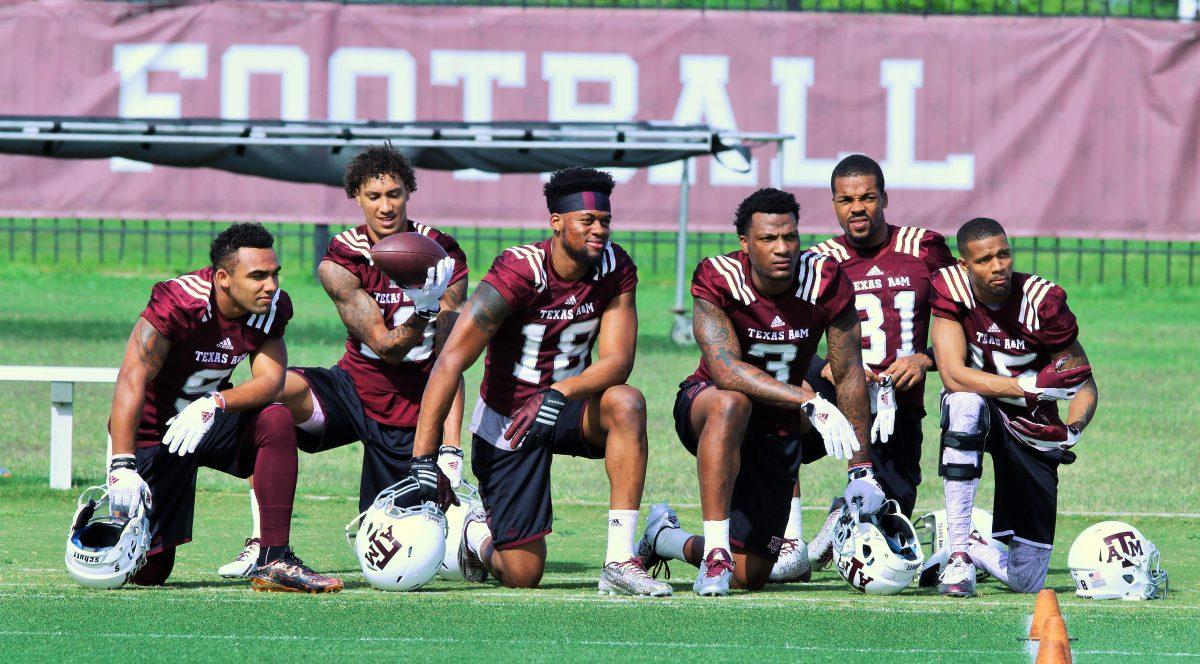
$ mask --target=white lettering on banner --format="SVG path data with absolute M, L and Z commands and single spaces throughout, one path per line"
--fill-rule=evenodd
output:
M 430 54 L 431 84 L 445 86 L 457 86 L 461 81 L 463 92 L 463 121 L 484 123 L 493 121 L 493 83 L 501 87 L 512 88 L 521 88 L 526 86 L 525 65 L 525 53 L 517 51 L 487 51 L 433 50 Z M 472 169 L 454 171 L 454 178 L 460 180 L 499 180 L 499 175 Z
M 547 52 L 542 54 L 542 75 L 548 86 L 548 121 L 553 122 L 624 122 L 634 120 L 638 109 L 638 66 L 631 56 L 621 53 L 581 53 Z M 608 87 L 609 98 L 607 103 L 581 103 L 578 98 L 578 87 L 581 82 L 601 83 Z M 606 168 L 617 182 L 627 182 L 637 173 L 635 168 Z
M 113 50 L 113 68 L 119 77 L 118 100 L 118 116 L 123 117 L 160 118 L 181 118 L 181 95 L 173 93 L 151 93 L 148 89 L 148 72 L 176 72 L 181 79 L 202 79 L 207 77 L 207 45 L 200 43 L 144 43 L 140 44 L 116 44 Z M 117 157 L 110 159 L 110 169 L 115 172 L 148 172 L 152 170 L 152 164 Z
M 416 63 L 410 52 L 400 49 L 342 47 L 337 49 L 328 59 L 328 117 L 330 121 L 347 122 L 370 118 L 359 118 L 357 114 L 357 83 L 359 77 L 385 77 L 387 81 L 387 120 L 391 122 L 410 122 L 416 120 Z
M 738 130 L 727 89 L 729 69 L 729 57 L 722 55 L 681 55 L 679 63 L 682 88 L 673 119 L 676 124 L 705 124 L 724 130 Z M 758 182 L 757 159 L 751 159 L 749 164 L 734 151 L 726 151 L 721 156 L 722 164 L 714 160 L 710 169 L 710 183 L 714 185 L 733 186 L 753 186 Z M 679 184 L 682 174 L 682 164 L 676 162 L 650 168 L 648 178 L 650 184 Z M 742 173 L 732 169 L 743 169 L 748 167 L 750 172 Z
M 221 118 L 226 119 L 241 120 L 250 118 L 251 80 L 253 75 L 278 75 L 280 79 L 280 119 L 287 121 L 303 121 L 309 119 L 309 59 L 307 53 L 297 46 L 249 45 L 232 45 L 222 54 L 221 89 Z
M 883 59 L 880 65 L 882 86 L 887 89 L 887 114 L 885 159 L 880 164 L 886 175 L 889 189 L 969 190 L 974 187 L 974 154 L 949 154 L 945 161 L 917 161 L 916 156 L 916 92 L 923 84 L 923 61 L 917 60 Z M 813 58 L 777 57 L 772 59 L 772 81 L 778 89 L 778 127 L 780 132 L 790 134 L 794 139 L 783 144 L 783 182 L 785 186 L 824 187 L 838 160 L 853 152 L 841 152 L 836 159 L 809 158 L 807 154 L 807 104 L 808 90 L 815 82 Z

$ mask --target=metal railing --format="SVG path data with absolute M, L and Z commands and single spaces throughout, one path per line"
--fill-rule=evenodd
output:
M 12 264 L 93 266 L 100 268 L 142 269 L 175 275 L 207 264 L 208 242 L 228 224 L 218 222 L 55 218 L 0 218 L 0 259 Z M 1013 239 L 1021 271 L 1031 271 L 1062 284 L 1111 284 L 1156 286 L 1192 286 L 1197 283 L 1196 266 L 1200 251 L 1200 242 L 1120 240 L 1031 237 Z M 332 235 L 344 228 L 302 223 L 267 223 L 276 240 L 276 251 L 289 274 L 314 268 Z M 542 240 L 547 232 L 538 228 L 512 229 L 469 227 L 441 227 L 456 238 L 468 256 L 473 273 L 480 275 L 505 247 Z M 668 279 L 674 274 L 677 233 L 669 231 L 618 231 L 613 238 L 631 254 L 643 275 Z M 738 248 L 734 233 L 689 232 L 687 271 L 704 257 Z M 830 234 L 804 234 L 801 239 L 806 246 L 826 239 Z

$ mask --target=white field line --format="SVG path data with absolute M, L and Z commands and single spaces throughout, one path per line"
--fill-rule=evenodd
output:
M 712 650 L 746 650 L 860 653 L 865 654 L 946 654 L 959 653 L 989 655 L 1005 655 L 1014 653 L 1002 650 L 965 649 L 957 647 L 943 649 L 847 647 L 843 646 L 813 646 L 769 643 L 757 644 L 665 642 L 654 641 L 567 639 L 506 639 L 400 636 L 375 636 L 351 637 L 328 635 L 265 635 L 243 634 L 151 633 L 87 633 L 68 631 L 0 630 L 0 636 L 21 637 L 36 637 L 95 638 L 127 641 L 129 638 L 234 641 L 260 642 L 264 641 L 301 642 L 395 643 L 485 645 L 533 645 L 545 647 L 588 646 L 644 650 L 651 649 Z M 1200 658 L 1200 653 L 1097 650 L 1077 650 L 1076 654 L 1094 654 Z

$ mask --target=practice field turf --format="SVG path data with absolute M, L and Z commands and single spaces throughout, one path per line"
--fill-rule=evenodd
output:
M 340 530 L 354 515 L 360 452 L 356 445 L 317 456 L 302 456 L 294 542 L 299 553 L 317 569 L 338 571 L 347 581 L 347 591 L 335 598 L 261 595 L 215 576 L 215 568 L 236 553 L 249 526 L 244 483 L 209 472 L 201 473 L 195 541 L 181 550 L 170 588 L 97 593 L 75 587 L 62 568 L 63 540 L 77 491 L 102 479 L 105 423 L 112 386 L 76 386 L 75 490 L 62 492 L 45 489 L 48 464 L 48 385 L 0 383 L 0 465 L 14 471 L 0 485 L 0 659 L 94 658 L 285 659 L 376 655 L 575 660 L 605 657 L 664 660 L 681 658 L 910 661 L 1026 659 L 1022 637 L 1033 600 L 986 583 L 979 598 L 955 602 L 914 589 L 897 598 L 868 598 L 855 594 L 830 570 L 818 574 L 812 584 L 769 587 L 767 592 L 706 601 L 689 594 L 694 569 L 673 565 L 677 597 L 667 602 L 598 598 L 594 586 L 603 551 L 607 486 L 601 464 L 569 459 L 556 462 L 554 493 L 558 510 L 544 590 L 524 591 L 439 582 L 418 593 L 390 596 L 365 587 Z M 1194 384 L 1195 321 L 1200 319 L 1200 291 L 1067 285 L 1101 389 L 1101 409 L 1078 449 L 1079 462 L 1062 470 L 1058 539 L 1049 585 L 1059 589 L 1077 660 L 1200 657 L 1200 560 L 1195 553 L 1200 544 L 1200 460 L 1192 444 L 1200 432 Z M 0 264 L 0 364 L 116 366 L 129 331 L 154 281 L 178 273 L 93 271 Z M 644 390 L 649 402 L 651 459 L 644 504 L 666 499 L 681 505 L 685 524 L 699 524 L 694 461 L 676 441 L 669 415 L 676 384 L 695 367 L 696 352 L 669 344 L 670 265 L 655 274 L 642 272 L 638 363 L 630 382 Z M 1158 544 L 1173 583 L 1169 599 L 1151 603 L 1089 602 L 1074 598 L 1065 562 L 1070 542 L 1083 527 L 1108 516 L 1133 522 Z M 327 298 L 299 266 L 287 265 L 284 283 L 298 310 L 287 336 L 293 365 L 329 365 L 340 355 L 345 335 Z M 816 530 L 829 499 L 845 481 L 841 465 L 828 460 L 802 470 L 807 535 Z M 928 418 L 920 512 L 938 507 L 942 493 L 935 472 L 935 418 Z M 990 504 L 990 481 L 984 478 L 979 504 Z M 480 374 L 468 373 L 468 395 L 473 395 Z M 938 384 L 934 378 L 926 397 L 932 408 Z

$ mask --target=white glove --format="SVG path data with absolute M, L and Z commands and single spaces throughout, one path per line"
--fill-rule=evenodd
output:
M 439 450 L 437 462 L 443 473 L 449 480 L 452 489 L 458 489 L 462 483 L 463 465 L 463 452 L 461 448 L 446 445 L 442 445 Z
M 874 405 L 875 417 L 871 432 L 871 442 L 887 443 L 894 430 L 896 411 L 895 389 L 889 376 L 883 376 L 876 391 L 874 389 Z
M 869 468 L 863 468 L 850 471 L 848 483 L 844 491 L 844 499 L 851 508 L 861 514 L 873 514 L 878 512 L 882 507 L 886 499 L 883 490 L 874 477 L 874 472 Z
M 134 455 L 116 455 L 113 459 L 107 478 L 107 484 L 111 515 L 118 517 L 127 517 L 133 514 L 144 503 L 148 509 L 152 501 L 147 483 L 140 477 L 134 466 Z
M 440 300 L 449 284 L 455 268 L 455 259 L 447 257 L 440 260 L 435 267 L 428 268 L 426 283 L 420 288 L 402 289 L 406 296 L 413 304 L 418 312 L 438 311 Z
M 801 404 L 810 421 L 822 437 L 828 455 L 841 460 L 849 459 L 854 452 L 860 449 L 853 427 L 841 412 L 831 403 L 818 394 L 812 399 Z
M 182 457 L 195 451 L 201 440 L 213 425 L 219 408 L 217 400 L 213 395 L 209 394 L 190 403 L 179 413 L 167 421 L 168 428 L 163 441 L 171 453 L 175 453 Z

